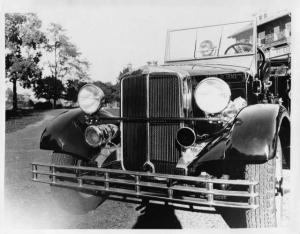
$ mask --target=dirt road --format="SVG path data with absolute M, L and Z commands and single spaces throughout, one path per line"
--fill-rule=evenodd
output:
M 220 215 L 215 213 L 213 208 L 203 208 L 203 212 L 191 212 L 158 205 L 154 205 L 146 209 L 138 210 L 138 204 L 107 200 L 99 207 L 94 211 L 84 215 L 71 215 L 60 209 L 52 200 L 49 186 L 42 184 L 31 182 L 30 165 L 32 161 L 50 162 L 50 151 L 45 151 L 39 150 L 39 138 L 44 128 L 53 117 L 64 110 L 52 110 L 44 113 L 44 119 L 21 130 L 12 133 L 6 134 L 5 178 L 5 214 L 7 227 L 20 228 L 127 228 L 225 228 L 229 228 Z M 284 222 L 286 223 L 288 219 L 288 211 L 287 200 L 285 200 L 284 211 L 285 211 Z M 284 173 L 289 176 L 287 172 Z

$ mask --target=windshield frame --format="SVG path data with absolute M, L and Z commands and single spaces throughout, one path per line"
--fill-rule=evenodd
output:
M 256 67 L 257 57 L 257 24 L 256 17 L 254 20 L 250 20 L 240 21 L 228 23 L 211 25 L 208 25 L 197 27 L 182 28 L 172 29 L 167 30 L 166 46 L 164 62 L 166 63 L 186 61 L 198 61 L 214 59 L 222 58 L 226 58 L 244 56 L 254 56 L 255 61 L 255 65 Z M 253 52 L 238 54 L 228 55 L 214 56 L 191 58 L 181 58 L 183 59 L 178 58 L 174 59 L 170 59 L 170 35 L 172 32 L 190 30 L 195 30 L 203 28 L 213 27 L 231 25 L 235 24 L 239 24 L 240 23 L 252 23 L 253 27 Z

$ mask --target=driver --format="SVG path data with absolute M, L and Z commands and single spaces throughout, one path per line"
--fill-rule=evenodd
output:
M 200 52 L 202 56 L 213 56 L 215 52 L 216 47 L 213 45 L 212 41 L 208 40 L 205 40 L 201 42 L 199 46 L 199 52 Z

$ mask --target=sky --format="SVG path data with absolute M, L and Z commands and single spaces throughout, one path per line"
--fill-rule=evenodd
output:
M 90 75 L 93 80 L 100 80 L 104 82 L 110 82 L 114 83 L 120 71 L 130 63 L 134 68 L 144 65 L 149 61 L 158 61 L 159 65 L 163 63 L 167 29 L 171 28 L 192 27 L 251 19 L 251 16 L 255 13 L 266 10 L 270 12 L 287 9 L 292 5 L 294 1 L 285 0 L 251 1 L 246 0 L 242 1 L 234 0 L 218 1 L 214 0 L 208 1 L 201 0 L 195 1 L 191 0 L 181 1 L 137 1 L 133 0 L 129 1 L 99 1 L 90 0 L 86 1 L 78 0 L 24 0 L 20 1 L 14 0 L 5 0 L 3 4 L 4 12 L 32 12 L 36 13 L 43 23 L 43 28 L 47 28 L 51 22 L 60 24 L 66 29 L 66 33 L 82 53 L 82 57 L 87 59 L 90 63 Z

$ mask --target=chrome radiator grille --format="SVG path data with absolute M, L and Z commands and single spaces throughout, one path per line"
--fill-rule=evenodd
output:
M 156 172 L 173 174 L 178 159 L 180 155 L 179 149 L 176 144 L 176 133 L 179 127 L 179 123 L 156 123 L 152 121 L 151 123 L 141 122 L 128 122 L 124 121 L 123 126 L 123 162 L 126 169 L 141 171 L 143 165 L 147 160 L 148 153 L 150 161 L 154 164 Z M 122 109 L 123 117 L 141 118 L 162 117 L 180 117 L 180 81 L 178 77 L 174 75 L 164 74 L 152 74 L 148 77 L 144 75 L 123 79 L 122 90 Z M 147 90 L 147 79 L 149 79 L 149 85 Z M 149 104 L 147 106 L 147 100 L 149 100 Z

